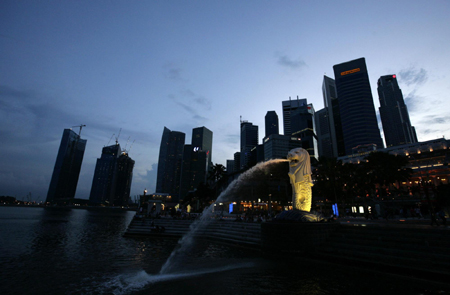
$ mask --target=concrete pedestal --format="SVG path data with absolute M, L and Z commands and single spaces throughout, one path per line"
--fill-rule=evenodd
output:
M 330 233 L 339 227 L 339 223 L 327 222 L 266 222 L 261 225 L 261 246 L 263 251 L 267 253 L 279 254 L 282 253 L 301 254 L 313 251 L 315 247 L 320 245 L 326 241 L 330 235 Z

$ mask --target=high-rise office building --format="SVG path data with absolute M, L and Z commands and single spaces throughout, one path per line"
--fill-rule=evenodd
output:
M 294 136 L 289 136 L 277 134 L 273 134 L 264 138 L 264 144 L 263 142 L 264 150 L 264 160 L 267 161 L 273 159 L 286 159 L 288 153 L 291 149 L 302 147 L 302 139 Z
M 116 141 L 116 144 L 109 146 L 103 147 L 101 157 L 97 159 L 89 200 L 91 204 L 112 204 L 114 198 L 116 186 L 117 174 L 117 160 L 120 155 L 121 151 L 120 145 Z
M 308 105 L 307 104 L 307 99 L 299 99 L 298 96 L 296 100 L 294 100 L 282 101 L 283 117 L 283 123 L 284 135 L 292 135 L 291 122 L 291 114 L 300 107 Z
M 193 128 L 192 137 L 192 145 L 184 145 L 184 148 L 181 174 L 180 195 L 180 199 L 184 199 L 190 191 L 192 191 L 197 188 L 200 183 L 206 183 L 207 181 L 208 172 L 212 165 L 211 158 L 213 133 L 205 127 Z
M 46 200 L 46 202 L 55 203 L 69 203 L 75 196 L 80 171 L 84 155 L 87 140 L 79 138 L 81 137 L 70 129 L 64 129 L 51 180 Z
M 328 110 L 326 107 L 320 110 L 315 112 L 316 129 L 318 140 L 318 152 L 319 158 L 325 157 L 328 158 L 334 158 L 333 151 L 333 143 L 332 145 L 330 126 Z
M 117 206 L 127 206 L 129 199 L 134 165 L 135 161 L 130 158 L 126 152 L 121 150 L 120 146 L 116 140 L 116 144 L 109 146 L 103 148 L 101 158 L 97 159 L 89 200 L 90 204 L 96 205 Z
M 326 149 L 331 148 L 332 154 L 327 153 L 323 156 L 336 158 L 345 155 L 345 148 L 343 139 L 342 130 L 338 100 L 335 81 L 327 76 L 324 76 L 322 87 L 323 98 L 324 102 L 324 107 L 326 114 L 321 114 L 326 117 L 329 126 L 327 130 L 331 146 L 322 148 L 322 150 Z M 321 132 L 325 132 L 323 125 L 321 128 Z
M 234 172 L 235 162 L 234 160 L 227 160 L 226 163 L 226 170 L 227 174 L 230 174 Z
M 292 111 L 290 115 L 291 127 L 291 135 L 302 139 L 302 147 L 309 152 L 310 156 L 317 159 L 317 153 L 318 149 L 317 144 L 317 140 L 315 124 L 315 112 L 312 104 L 306 104 L 299 107 Z
M 213 136 L 213 132 L 207 128 L 203 126 L 204 127 L 198 127 L 193 129 L 192 136 L 192 146 L 199 149 L 201 151 L 203 151 L 207 153 L 208 161 L 208 169 L 210 169 L 212 165 L 212 150 Z
M 131 199 L 130 197 L 131 183 L 132 185 L 133 170 L 135 161 L 130 158 L 127 152 L 122 152 L 117 161 L 118 162 L 117 169 L 117 176 L 115 194 L 113 201 L 113 206 L 124 206 L 128 205 Z
M 185 141 L 185 134 L 181 132 L 172 131 L 164 126 L 164 129 L 161 141 L 157 175 L 156 193 L 166 193 L 171 195 L 173 200 L 178 200 L 180 188 L 181 170 L 183 152 Z
M 240 171 L 241 170 L 240 166 L 241 160 L 241 153 L 239 152 L 235 152 L 233 156 L 234 162 L 234 167 L 233 171 L 236 172 Z
M 388 75 L 382 76 L 378 79 L 378 87 L 377 87 L 380 104 L 379 110 L 383 128 L 387 148 L 388 147 L 412 143 L 416 143 L 417 140 L 414 128 L 411 124 L 407 107 L 404 101 L 402 92 L 399 87 L 396 75 Z
M 267 137 L 273 134 L 279 134 L 279 123 L 278 116 L 275 111 L 268 111 L 265 117 L 265 137 Z
M 254 125 L 247 121 L 241 121 L 241 126 L 240 141 L 241 145 L 240 158 L 240 169 L 244 169 L 249 167 L 251 156 L 251 150 L 258 145 L 258 126 Z
M 370 85 L 366 64 L 364 57 L 351 61 L 339 64 L 333 66 L 338 100 L 343 139 L 345 148 L 345 154 L 350 155 L 354 150 L 359 149 L 364 146 L 375 146 L 379 149 L 384 147 L 378 126 Z

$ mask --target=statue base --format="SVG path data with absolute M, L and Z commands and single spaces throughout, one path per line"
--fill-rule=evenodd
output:
M 320 213 L 316 212 L 309 212 L 295 209 L 293 210 L 283 211 L 276 216 L 275 215 L 274 222 L 323 222 L 327 221 Z
M 267 222 L 261 224 L 261 249 L 267 254 L 281 254 L 300 255 L 313 252 L 316 247 L 324 243 L 329 237 L 332 232 L 337 230 L 340 223 L 328 221 L 319 214 L 315 212 L 309 212 L 297 210 L 292 210 L 288 211 L 284 211 L 275 217 L 273 221 Z

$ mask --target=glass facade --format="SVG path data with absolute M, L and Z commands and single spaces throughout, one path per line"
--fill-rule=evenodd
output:
M 396 75 L 389 75 L 385 76 L 381 76 L 378 80 L 378 86 L 377 88 L 379 97 L 380 105 L 379 111 L 383 127 L 385 141 L 387 147 L 400 145 L 417 142 L 414 129 L 411 124 L 407 107 L 404 102 L 402 91 L 399 87 Z
M 360 145 L 375 144 L 377 149 L 384 148 L 377 122 L 375 110 L 365 60 L 364 58 L 354 60 L 333 66 L 339 107 L 340 118 L 342 129 L 343 140 L 345 148 L 345 154 L 350 156 L 352 149 Z
M 76 190 L 87 140 L 81 139 L 80 136 L 70 129 L 64 129 L 61 141 L 51 180 L 47 196 L 46 202 L 55 203 L 63 203 L 68 202 L 75 197 Z
M 181 132 L 172 131 L 165 127 L 164 128 L 160 148 L 160 152 L 159 156 L 157 178 L 156 193 L 168 193 L 177 201 L 179 197 L 181 169 L 184 145 L 185 143 L 185 134 Z

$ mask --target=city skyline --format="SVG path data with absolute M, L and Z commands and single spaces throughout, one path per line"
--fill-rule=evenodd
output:
M 448 126 L 450 102 L 447 79 L 447 50 L 450 41 L 441 37 L 449 34 L 447 16 L 450 11 L 450 3 L 438 0 L 427 5 L 419 1 L 362 3 L 354 1 L 311 3 L 299 1 L 228 3 L 202 1 L 195 3 L 165 2 L 160 3 L 76 2 L 47 3 L 4 1 L 0 5 L 0 28 L 2 68 L 0 72 L 0 131 L 1 139 L 0 195 L 11 195 L 23 200 L 31 191 L 33 199 L 45 200 L 63 129 L 84 123 L 82 138 L 88 139 L 75 197 L 88 199 L 97 157 L 109 139 L 122 128 L 120 143 L 135 141 L 129 155 L 135 160 L 131 196 L 139 194 L 146 188 L 154 193 L 161 134 L 164 127 L 186 133 L 186 143 L 191 141 L 191 128 L 205 126 L 214 133 L 212 162 L 225 165 L 240 148 L 240 117 L 263 129 L 265 113 L 273 110 L 281 117 L 282 111 L 281 102 L 293 98 L 306 98 L 316 111 L 323 108 L 322 84 L 324 74 L 333 78 L 333 65 L 365 57 L 379 128 L 382 133 L 378 107 L 377 80 L 382 76 L 395 74 L 420 142 L 450 135 Z M 260 129 L 259 144 L 266 132 Z

